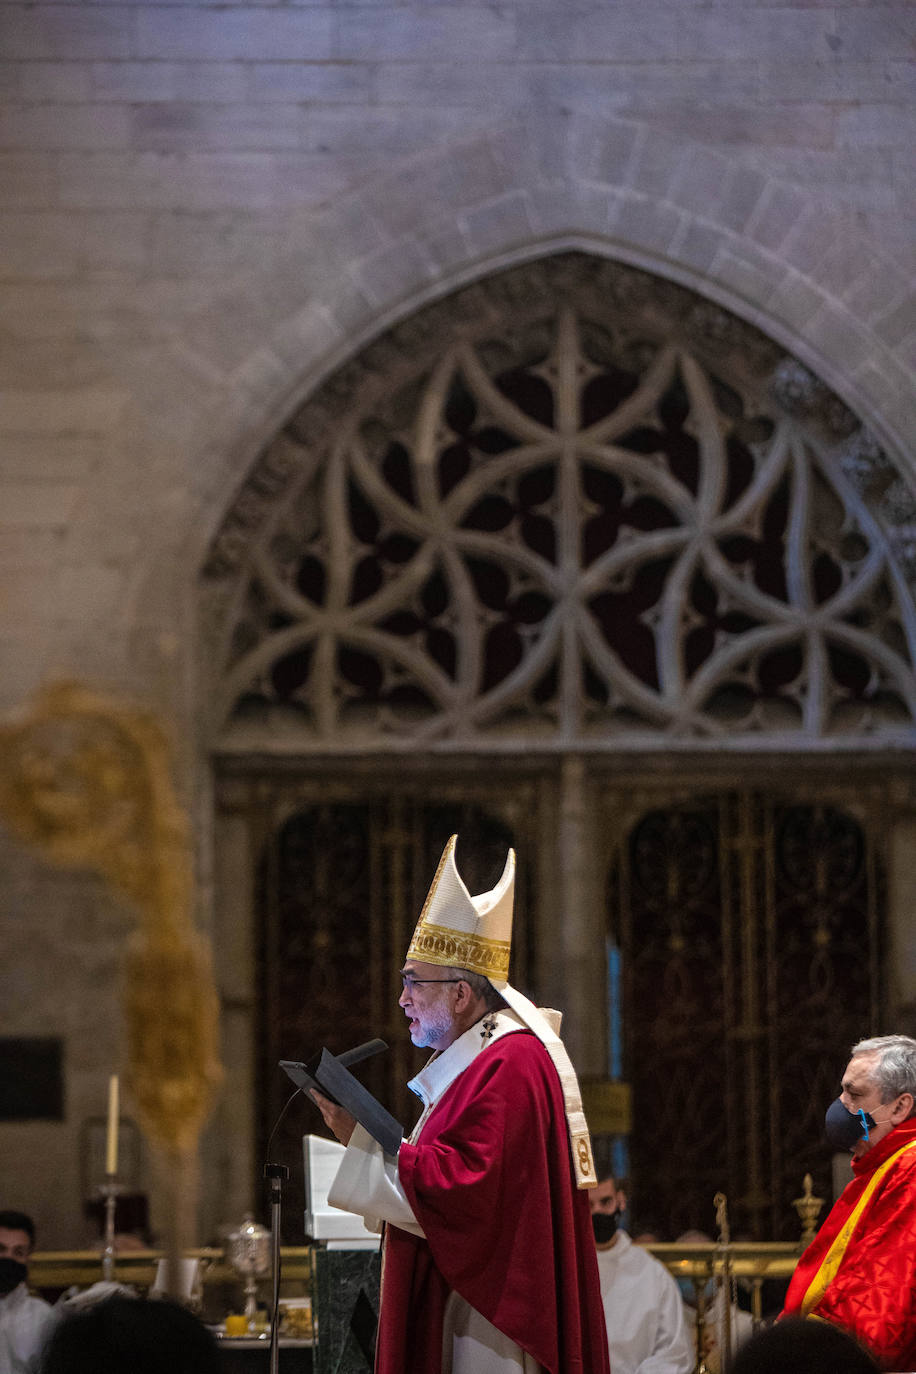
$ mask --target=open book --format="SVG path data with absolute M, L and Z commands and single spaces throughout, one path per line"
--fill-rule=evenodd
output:
M 324 1242 L 328 1249 L 379 1249 L 381 1234 L 369 1230 L 362 1216 L 329 1206 L 328 1194 L 345 1153 L 344 1147 L 336 1141 L 307 1134 L 303 1139 L 304 1176 L 306 1200 L 304 1223 L 305 1234 L 314 1240 Z

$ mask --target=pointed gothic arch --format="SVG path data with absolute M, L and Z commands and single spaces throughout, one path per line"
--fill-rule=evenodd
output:
M 912 748 L 914 734 L 914 623 L 907 481 L 856 415 L 777 341 L 687 287 L 609 258 L 575 251 L 515 264 L 427 304 L 365 344 L 279 422 L 211 540 L 198 585 L 201 731 L 216 766 L 216 922 L 257 932 L 268 918 L 256 897 L 258 867 L 277 840 L 276 817 L 331 799 L 355 806 L 376 795 L 423 818 L 446 790 L 462 805 L 493 804 L 510 825 L 522 826 L 534 897 L 525 924 L 533 996 L 566 1009 L 565 1038 L 582 1073 L 606 1073 L 601 868 L 622 843 L 626 807 L 664 805 L 668 795 L 717 790 L 736 768 L 797 792 L 801 755 L 811 788 L 828 779 L 841 802 L 854 794 L 849 767 L 881 777 L 865 807 L 873 834 L 888 831 L 881 805 L 888 762 Z M 255 1060 L 256 974 L 230 1017 L 240 1047 Z M 399 903 L 382 895 L 385 921 L 406 923 L 415 906 L 401 887 Z M 416 844 L 387 818 L 378 824 L 377 846 Z M 259 1094 L 239 1068 L 238 1102 Z
M 916 612 L 901 557 L 908 549 L 886 517 L 887 492 L 900 479 L 854 415 L 826 386 L 759 331 L 680 286 L 609 260 L 567 253 L 507 270 L 423 309 L 371 344 L 298 409 L 264 450 L 211 547 L 202 583 L 213 710 L 210 740 L 220 750 L 335 752 L 508 749 L 553 750 L 855 748 L 896 747 L 916 739 Z

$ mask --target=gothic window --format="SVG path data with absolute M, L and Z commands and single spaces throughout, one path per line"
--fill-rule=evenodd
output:
M 633 798 L 609 785 L 628 749 L 640 774 L 650 754 L 683 751 L 684 770 L 705 771 L 704 751 L 842 756 L 913 749 L 916 713 L 916 500 L 889 457 L 828 388 L 762 333 L 682 287 L 618 263 L 570 253 L 507 270 L 424 307 L 366 347 L 309 396 L 262 451 L 212 543 L 200 580 L 201 700 L 225 787 L 250 772 L 250 828 L 263 839 L 265 805 L 272 818 L 256 887 L 261 920 L 263 1129 L 280 1111 L 275 1062 L 322 1038 L 331 1018 L 338 1049 L 379 1027 L 393 1049 L 366 1072 L 394 1105 L 410 1072 L 392 979 L 441 846 L 451 829 L 488 836 L 499 850 L 516 835 L 539 882 L 537 919 L 517 915 L 513 977 L 537 997 L 571 971 L 540 948 L 568 885 L 583 941 L 590 918 L 577 883 L 556 881 L 587 827 L 585 797 L 614 795 L 603 838 L 618 853 L 620 813 Z M 625 1072 L 634 1082 L 633 1164 L 644 1196 L 670 1185 L 651 1171 L 665 1152 L 652 1120 L 699 1144 L 676 1162 L 695 1199 L 726 1184 L 740 1222 L 758 1234 L 789 1234 L 800 1161 L 824 1175 L 817 1128 L 840 1048 L 876 1015 L 884 965 L 878 826 L 848 807 L 845 779 L 836 805 L 796 790 L 740 794 L 687 786 L 694 802 L 646 806 L 613 865 L 608 917 L 622 950 Z M 782 1065 L 794 1080 L 787 1109 L 774 1110 L 774 1076 Z M 743 1118 L 706 1129 L 727 1102 L 743 1104 Z M 643 1112 L 646 1091 L 667 1091 L 665 1112 Z M 571 755 L 582 765 L 581 798 L 563 770 Z M 366 956 L 368 980 L 353 994 L 354 970 Z
M 916 613 L 880 522 L 837 457 L 856 425 L 833 397 L 824 423 L 799 415 L 794 372 L 771 343 L 683 290 L 616 266 L 573 257 L 560 266 L 517 269 L 425 311 L 373 347 L 294 418 L 268 451 L 213 550 L 207 581 L 222 597 L 221 641 L 215 653 L 218 734 L 238 742 L 266 731 L 311 749 L 478 748 L 525 739 L 525 747 L 758 746 L 769 739 L 813 745 L 911 740 L 916 709 Z

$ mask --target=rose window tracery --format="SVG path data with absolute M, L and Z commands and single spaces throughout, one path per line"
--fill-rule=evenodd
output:
M 448 301 L 432 308 L 451 328 L 424 328 L 422 315 L 364 357 L 362 375 L 331 383 L 320 424 L 305 405 L 267 452 L 253 486 L 265 499 L 255 528 L 236 515 L 216 542 L 206 578 L 219 603 L 221 640 L 214 653 L 218 724 L 224 739 L 293 738 L 312 748 L 472 747 L 505 739 L 532 747 L 754 744 L 795 737 L 808 743 L 912 740 L 916 703 L 916 617 L 909 589 L 877 515 L 834 457 L 857 422 L 831 397 L 833 434 L 778 403 L 779 350 L 756 335 L 737 364 L 735 342 L 703 323 L 696 297 L 666 283 L 668 314 L 637 299 L 640 274 L 618 267 L 613 287 L 597 292 L 594 275 L 563 291 L 543 275 L 529 297 L 512 290 L 512 273 L 470 289 L 448 317 Z

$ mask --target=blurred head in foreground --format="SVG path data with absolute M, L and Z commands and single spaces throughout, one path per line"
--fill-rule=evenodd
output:
M 879 1366 L 856 1340 L 840 1328 L 819 1320 L 787 1319 L 753 1336 L 738 1353 L 732 1367 L 732 1374 L 792 1374 L 877 1374 Z
M 220 1374 L 219 1352 L 213 1336 L 199 1320 L 185 1308 L 168 1300 L 153 1301 L 116 1296 L 66 1317 L 55 1330 L 47 1347 L 40 1374 Z

